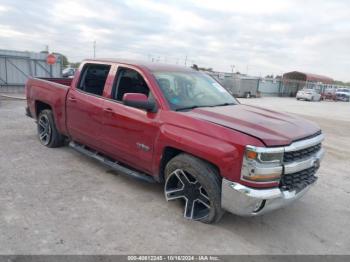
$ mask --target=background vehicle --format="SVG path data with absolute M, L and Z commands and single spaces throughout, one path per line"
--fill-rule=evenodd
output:
M 336 101 L 336 89 L 334 88 L 326 88 L 322 94 L 321 95 L 321 100 L 329 100 Z
M 73 78 L 76 71 L 76 69 L 74 68 L 68 67 L 70 68 L 65 68 L 62 72 L 62 76 L 64 77 Z
M 340 101 L 344 101 L 349 102 L 350 100 L 350 89 L 346 88 L 339 88 L 338 90 L 337 88 L 336 95 L 336 99 Z
M 231 78 L 226 78 L 222 80 L 222 83 L 225 88 L 235 97 L 241 97 L 246 98 L 257 97 L 257 79 L 241 78 L 242 79 L 236 78 Z
M 301 89 L 303 90 L 299 90 L 296 95 L 296 99 L 299 100 L 316 101 L 320 101 L 322 96 L 313 89 Z
M 239 104 L 220 84 L 206 74 L 187 68 L 161 64 L 114 60 L 88 60 L 81 64 L 73 79 L 29 79 L 26 85 L 27 114 L 37 119 L 38 136 L 41 143 L 48 147 L 63 146 L 66 139 L 72 148 L 103 163 L 113 169 L 130 176 L 148 181 L 156 181 L 164 184 L 164 193 L 167 200 L 183 199 L 184 204 L 184 218 L 210 223 L 218 221 L 225 210 L 242 216 L 256 216 L 287 205 L 303 196 L 317 179 L 315 175 L 324 153 L 321 143 L 324 137 L 317 125 L 301 118 L 256 107 Z
M 237 75 L 231 76 L 220 75 L 220 73 L 207 71 L 205 72 L 212 77 L 222 85 L 229 93 L 235 97 L 242 98 L 247 98 L 256 97 L 258 96 L 257 92 L 259 79 L 257 78 L 252 78 L 244 76 Z

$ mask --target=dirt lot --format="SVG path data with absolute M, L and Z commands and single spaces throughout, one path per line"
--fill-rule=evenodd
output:
M 177 203 L 167 203 L 164 198 L 161 186 L 138 181 L 113 173 L 100 164 L 67 148 L 49 149 L 44 147 L 37 141 L 34 121 L 24 116 L 24 101 L 0 100 L 0 254 L 151 254 L 158 253 L 187 254 L 350 254 L 350 103 L 320 102 L 305 102 L 287 98 L 264 98 L 259 99 L 242 100 L 242 102 L 299 114 L 318 123 L 323 129 L 326 136 L 325 146 L 327 153 L 319 173 L 319 181 L 304 198 L 288 208 L 256 218 L 243 218 L 228 214 L 217 225 L 208 225 L 185 220 L 182 216 L 182 211 Z

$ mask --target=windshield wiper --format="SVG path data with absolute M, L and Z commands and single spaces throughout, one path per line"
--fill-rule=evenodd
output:
M 219 104 L 210 106 L 211 107 L 223 106 L 236 105 L 235 103 L 230 103 L 226 102 L 226 103 Z
M 176 109 L 176 111 L 192 110 L 193 109 L 203 107 L 213 107 L 222 106 L 237 105 L 234 103 L 221 103 L 223 104 L 211 105 L 195 105 L 187 107 L 184 107 Z
M 203 107 L 207 107 L 205 106 L 201 106 L 195 105 L 193 106 L 185 107 L 174 109 L 177 111 L 191 110 L 196 108 Z

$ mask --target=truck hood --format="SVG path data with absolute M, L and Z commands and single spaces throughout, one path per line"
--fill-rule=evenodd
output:
M 184 113 L 198 119 L 204 120 L 210 122 L 250 135 L 259 139 L 267 146 L 279 146 L 291 144 L 293 141 L 308 137 L 320 131 L 320 128 L 315 124 L 302 118 L 292 115 L 277 112 L 253 106 L 243 105 L 233 105 L 231 106 L 212 107 L 198 108 Z

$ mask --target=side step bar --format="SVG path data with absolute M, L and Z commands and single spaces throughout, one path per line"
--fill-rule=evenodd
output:
M 94 159 L 95 159 L 111 168 L 116 171 L 128 176 L 145 181 L 150 183 L 154 183 L 155 181 L 153 177 L 128 168 L 119 164 L 118 162 L 114 161 L 109 158 L 104 156 L 96 151 L 93 150 L 73 141 L 72 140 L 69 144 L 70 147 L 77 151 Z

